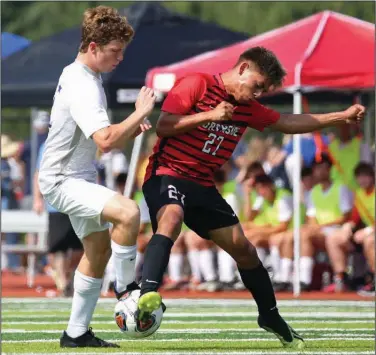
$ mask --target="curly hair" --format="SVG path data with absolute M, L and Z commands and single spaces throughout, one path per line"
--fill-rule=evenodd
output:
M 95 42 L 100 46 L 104 46 L 114 40 L 124 41 L 125 43 L 129 43 L 132 39 L 134 35 L 134 30 L 125 17 L 120 15 L 116 9 L 106 6 L 100 6 L 88 9 L 84 12 L 81 35 L 81 43 L 79 51 L 83 53 L 87 52 L 88 47 L 91 42 Z

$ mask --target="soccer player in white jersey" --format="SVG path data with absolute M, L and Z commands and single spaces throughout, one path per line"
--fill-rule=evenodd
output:
M 51 125 L 39 173 L 39 185 L 44 198 L 59 211 L 68 214 L 77 235 L 83 243 L 84 254 L 74 275 L 74 293 L 69 323 L 60 340 L 60 347 L 120 347 L 95 337 L 89 326 L 100 292 L 104 271 L 112 251 L 114 265 L 116 276 L 116 293 L 118 297 L 138 287 L 135 283 L 136 238 L 138 234 L 140 219 L 139 210 L 135 202 L 111 190 L 96 184 L 96 171 L 93 163 L 97 149 L 107 152 L 114 148 L 123 148 L 126 141 L 151 127 L 146 118 L 154 108 L 155 98 L 153 91 L 147 88 L 142 88 L 135 104 L 136 110 L 125 120 L 118 124 L 111 124 L 106 112 L 107 104 L 100 73 L 111 72 L 123 59 L 123 53 L 135 33 L 125 17 L 120 16 L 114 8 L 99 6 L 85 11 L 83 20 L 81 44 L 77 58 L 73 63 L 65 67 L 57 85 L 51 116 Z M 113 224 L 111 237 L 109 233 L 109 222 Z

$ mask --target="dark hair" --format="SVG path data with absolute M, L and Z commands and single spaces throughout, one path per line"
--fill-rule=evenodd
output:
M 226 174 L 224 170 L 223 169 L 219 169 L 214 172 L 213 177 L 214 182 L 219 183 L 225 183 L 226 181 Z
M 375 174 L 373 166 L 365 162 L 359 162 L 359 163 L 354 170 L 354 173 L 356 177 L 363 175 L 370 176 L 374 178 L 375 176 Z
M 247 178 L 252 174 L 257 171 L 261 170 L 264 171 L 262 164 L 260 161 L 253 161 L 253 162 L 246 166 L 246 171 L 245 178 Z
M 263 175 L 258 175 L 255 179 L 255 185 L 259 184 L 264 185 L 274 185 L 274 183 L 273 179 L 269 176 L 265 174 L 261 174 Z
M 90 42 L 94 42 L 101 46 L 107 45 L 109 43 L 113 40 L 117 40 L 129 43 L 132 39 L 134 35 L 134 30 L 125 17 L 120 15 L 116 9 L 106 6 L 96 6 L 98 7 L 87 9 L 84 13 L 84 15 L 81 32 L 81 43 L 79 51 L 83 53 L 87 52 Z
M 325 163 L 330 167 L 333 165 L 333 161 L 332 160 L 327 153 L 322 153 L 318 158 L 317 160 L 316 158 L 312 165 L 312 168 L 317 165 Z
M 127 179 L 127 174 L 125 173 L 121 173 L 119 174 L 118 174 L 115 180 L 116 187 L 117 186 L 118 186 L 122 184 L 125 184 Z
M 302 171 L 301 172 L 301 176 L 302 178 L 310 176 L 312 176 L 312 168 L 308 167 L 303 167 Z
M 271 51 L 263 47 L 254 47 L 247 50 L 241 54 L 236 65 L 237 65 L 243 61 L 250 61 L 255 64 L 259 72 L 267 77 L 272 85 L 274 85 L 276 88 L 282 86 L 284 77 L 286 76 L 286 72 L 278 59 L 275 54 Z

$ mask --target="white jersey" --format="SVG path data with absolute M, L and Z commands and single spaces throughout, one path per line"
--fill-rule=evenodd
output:
M 45 149 L 39 171 L 39 183 L 42 194 L 47 194 L 58 184 L 68 177 L 82 179 L 92 182 L 96 181 L 96 169 L 94 163 L 97 147 L 91 137 L 94 132 L 111 125 L 107 113 L 107 102 L 100 75 L 94 72 L 82 63 L 76 61 L 63 69 L 55 93 L 51 116 L 50 129 L 45 145 Z

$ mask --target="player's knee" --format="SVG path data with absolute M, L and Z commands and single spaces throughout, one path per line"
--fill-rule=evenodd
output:
M 119 207 L 118 212 L 118 221 L 126 227 L 129 227 L 140 224 L 140 211 L 138 205 L 134 201 L 126 199 Z
M 237 264 L 239 268 L 244 269 L 248 269 L 256 267 L 259 262 L 259 260 L 256 249 L 254 245 L 248 241 L 243 243 L 241 244 L 243 245 L 238 245 L 236 249 L 234 251 L 233 255 L 232 255 Z
M 158 226 L 157 233 L 164 235 L 174 240 L 175 241 L 178 237 L 181 231 L 182 224 L 184 219 L 184 214 L 183 210 L 179 209 L 172 209 L 167 212 L 163 213 L 159 221 L 158 222 Z

